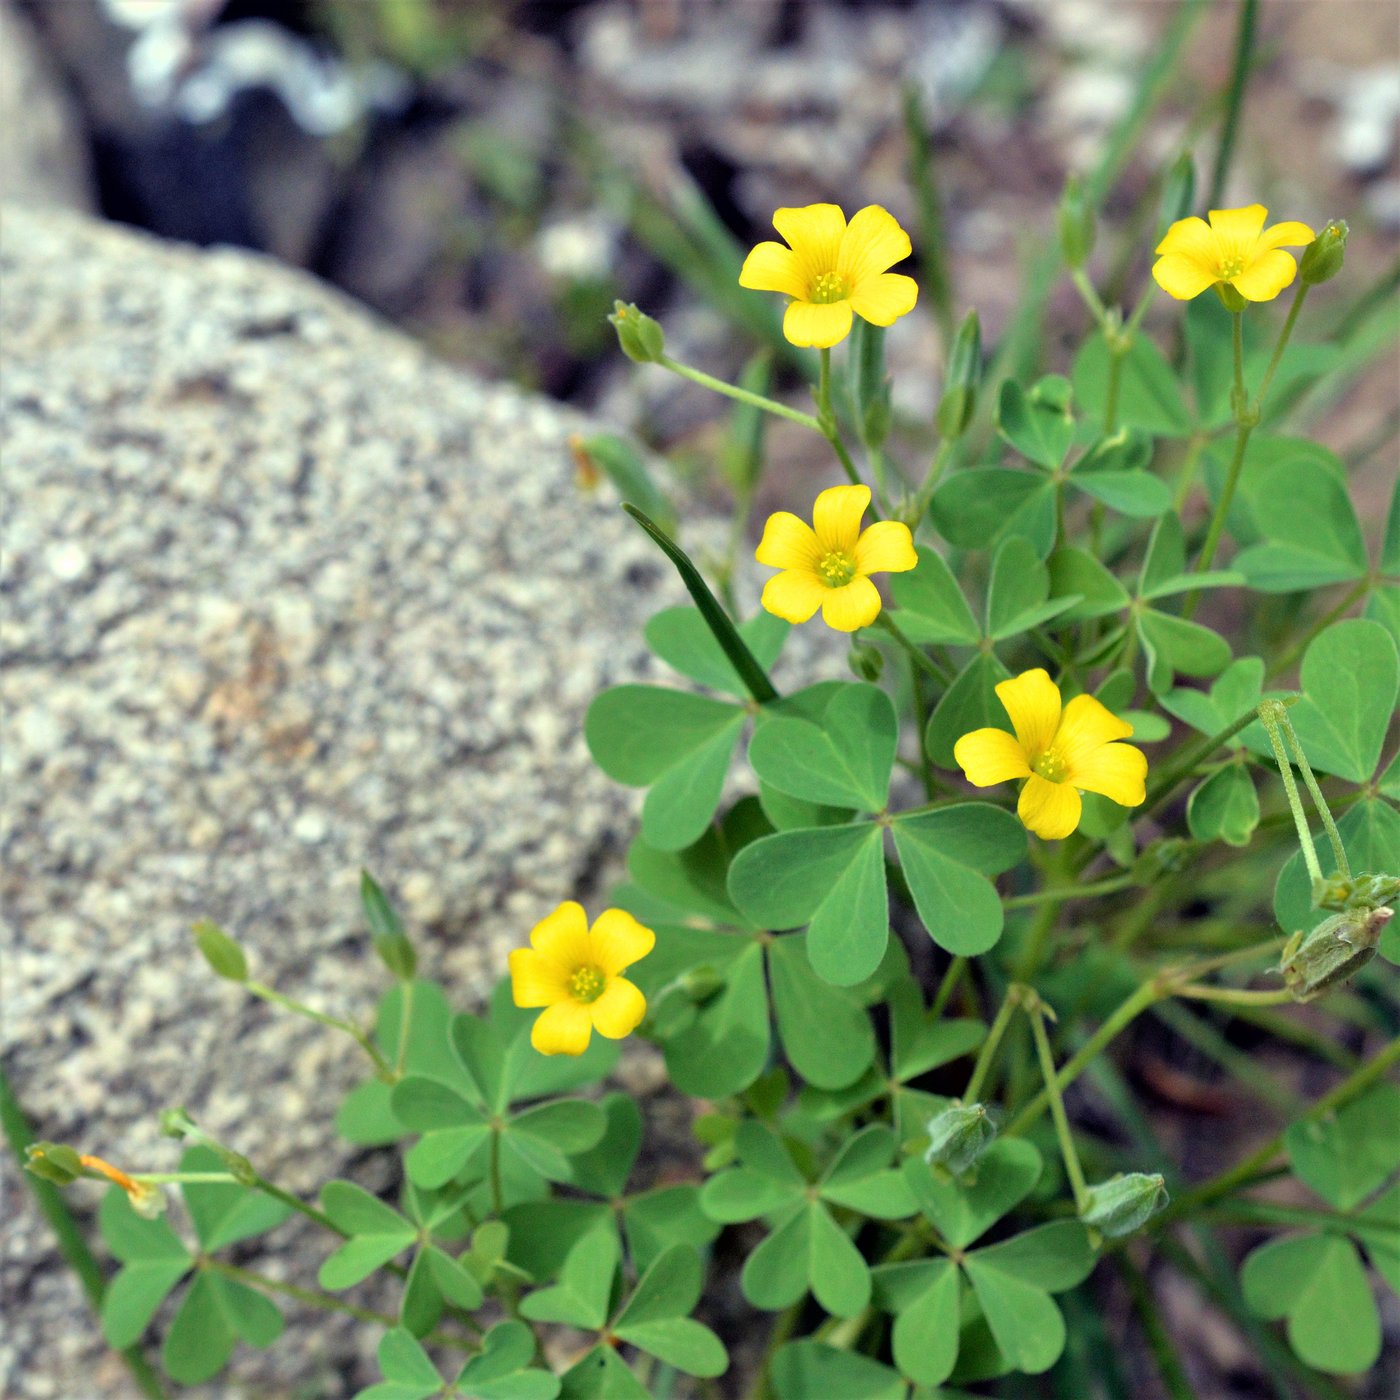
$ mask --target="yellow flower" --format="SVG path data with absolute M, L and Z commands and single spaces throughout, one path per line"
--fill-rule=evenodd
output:
M 918 562 L 909 528 L 900 522 L 878 522 L 862 531 L 859 524 L 871 498 L 868 486 L 847 484 L 823 491 L 814 502 L 814 529 L 789 511 L 770 515 L 755 556 L 759 563 L 784 570 L 767 581 L 761 599 L 764 609 L 792 623 L 807 622 L 820 607 L 824 621 L 836 631 L 851 632 L 874 622 L 882 607 L 880 595 L 868 576 L 876 572 L 899 572 L 915 568 Z
M 639 1025 L 647 1010 L 643 993 L 620 973 L 652 952 L 656 935 L 623 910 L 609 909 L 597 917 L 590 931 L 584 909 L 576 902 L 566 901 L 532 929 L 529 949 L 516 949 L 508 957 L 515 1005 L 546 1008 L 532 1027 L 531 1043 L 541 1054 L 581 1055 L 588 1046 L 592 1030 L 609 1039 L 623 1039 Z
M 1139 806 L 1145 799 L 1146 756 L 1137 748 L 1117 741 L 1132 736 L 1133 726 L 1111 714 L 1100 701 L 1088 695 L 1075 696 L 1062 709 L 1060 691 L 1043 668 L 1034 668 L 995 687 L 1013 725 L 1015 737 L 998 728 L 984 728 L 965 735 L 955 743 L 954 757 L 973 786 L 984 787 L 1014 779 L 1026 778 L 1018 803 L 1018 816 L 1029 830 L 1045 839 L 1065 838 L 1077 828 L 1082 813 L 1081 791 L 1097 792 L 1126 807 Z
M 1283 245 L 1302 246 L 1313 242 L 1314 232 L 1301 222 L 1286 222 L 1264 229 L 1267 211 L 1263 205 L 1254 204 L 1241 209 L 1209 211 L 1209 223 L 1195 216 L 1174 222 L 1155 251 L 1160 255 L 1152 270 L 1153 278 L 1172 298 L 1190 300 L 1214 284 L 1229 284 L 1247 301 L 1271 301 L 1294 280 L 1297 268 L 1294 258 L 1282 250 Z
M 913 309 L 919 290 L 911 277 L 886 271 L 911 254 L 910 238 L 890 213 L 873 204 L 855 213 L 848 226 L 841 208 L 832 204 L 815 204 L 800 208 L 781 208 L 773 216 L 774 226 L 790 247 L 770 240 L 759 244 L 747 256 L 738 281 L 745 288 L 783 293 L 792 298 L 784 316 L 784 335 L 794 346 L 830 348 L 850 333 L 853 313 L 878 326 L 887 326 Z

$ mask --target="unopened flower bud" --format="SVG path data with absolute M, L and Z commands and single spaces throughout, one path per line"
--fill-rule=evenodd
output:
M 614 313 L 607 317 L 616 330 L 621 348 L 629 358 L 638 363 L 657 363 L 664 357 L 664 333 L 659 323 L 642 312 L 633 304 L 614 301 Z
M 1331 220 L 1319 235 L 1303 250 L 1299 260 L 1299 276 L 1302 282 L 1309 285 L 1316 285 L 1331 279 L 1342 269 L 1349 230 L 1345 220 Z
M 943 392 L 936 414 L 938 431 L 946 438 L 959 438 L 970 424 L 975 411 L 978 387 L 982 376 L 982 360 L 979 317 L 975 309 L 967 314 L 956 333 L 949 356 Z
M 80 1155 L 76 1150 L 66 1145 L 44 1141 L 32 1144 L 26 1150 L 26 1169 L 34 1175 L 59 1186 L 67 1186 L 83 1175 Z
M 1081 179 L 1076 175 L 1071 175 L 1066 182 L 1058 210 L 1058 221 L 1061 249 L 1067 265 L 1072 269 L 1082 268 L 1092 252 L 1096 237 L 1096 223 L 1094 211 L 1088 199 Z
M 984 1105 L 978 1103 L 969 1105 L 954 1104 L 929 1120 L 927 1130 L 931 1144 L 925 1154 L 926 1161 L 936 1169 L 941 1168 L 951 1176 L 960 1177 L 974 1167 L 994 1140 L 997 1130 Z
M 1314 883 L 1312 898 L 1314 907 L 1344 912 L 1357 909 L 1370 910 L 1392 903 L 1400 892 L 1400 876 L 1381 873 L 1361 873 L 1349 878 L 1336 875 Z
M 852 645 L 848 654 L 848 663 L 853 674 L 865 681 L 873 683 L 880 679 L 884 668 L 884 657 L 880 650 L 869 642 L 859 641 Z
M 1284 948 L 1280 967 L 1287 987 L 1296 1001 L 1311 1001 L 1330 987 L 1348 979 L 1374 957 L 1381 933 L 1394 914 L 1391 908 L 1351 909 L 1329 916 L 1307 934 L 1295 933 Z
M 1162 1175 L 1131 1173 L 1117 1175 L 1102 1183 L 1088 1188 L 1088 1200 L 1080 1216 L 1084 1224 L 1105 1237 L 1118 1238 L 1135 1232 L 1168 1203 L 1169 1198 Z
M 725 985 L 725 979 L 717 970 L 707 965 L 691 968 L 680 980 L 680 985 L 687 999 L 694 1005 L 702 1005 L 712 1000 Z
M 200 951 L 214 973 L 220 977 L 237 982 L 246 982 L 248 975 L 247 960 L 239 944 L 225 932 L 210 921 L 202 920 L 195 924 L 193 931 Z

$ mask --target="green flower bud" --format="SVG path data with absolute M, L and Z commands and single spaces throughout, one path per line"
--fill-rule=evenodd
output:
M 193 930 L 199 950 L 215 974 L 228 980 L 241 983 L 248 980 L 248 967 L 246 958 L 239 944 L 215 924 L 205 919 L 195 924 Z
M 67 1186 L 82 1176 L 82 1167 L 79 1153 L 70 1146 L 44 1141 L 29 1145 L 26 1152 L 26 1168 L 31 1174 L 59 1186 Z
M 1083 1223 L 1107 1238 L 1118 1238 L 1135 1232 L 1168 1203 L 1169 1198 L 1162 1175 L 1132 1173 L 1117 1175 L 1102 1183 L 1088 1188 L 1088 1201 L 1081 1213 Z
M 959 438 L 970 424 L 975 411 L 978 387 L 982 376 L 982 360 L 979 319 L 975 309 L 967 314 L 956 333 L 949 356 L 943 392 L 936 414 L 938 431 L 946 438 Z
M 1331 220 L 1314 241 L 1303 250 L 1299 260 L 1299 276 L 1302 282 L 1309 285 L 1316 285 L 1331 279 L 1342 269 L 1349 230 L 1345 220 Z
M 933 1167 L 958 1178 L 974 1168 L 996 1136 L 997 1130 L 984 1105 L 978 1103 L 970 1105 L 954 1104 L 930 1120 L 927 1128 L 930 1144 L 924 1159 Z
M 1081 178 L 1072 174 L 1066 182 L 1058 210 L 1058 224 L 1061 249 L 1067 265 L 1072 269 L 1082 268 L 1092 252 L 1096 238 L 1096 222 L 1094 210 L 1088 199 Z
M 1312 898 L 1314 907 L 1342 911 L 1361 909 L 1370 910 L 1392 903 L 1400 893 L 1400 876 L 1383 873 L 1359 873 L 1348 880 L 1338 875 L 1314 883 Z
M 411 981 L 416 970 L 416 953 L 403 928 L 401 920 L 378 884 L 367 871 L 362 870 L 360 891 L 361 903 L 369 925 L 375 950 L 381 961 L 393 976 L 402 981 Z
M 852 645 L 848 654 L 848 664 L 852 672 L 861 679 L 873 683 L 879 681 L 884 669 L 884 657 L 882 652 L 870 642 L 858 641 Z
M 640 311 L 636 305 L 619 301 L 614 301 L 614 312 L 608 318 L 616 330 L 621 348 L 629 358 L 638 363 L 657 363 L 664 357 L 664 333 L 660 324 Z
M 680 986 L 687 999 L 694 1005 L 704 1005 L 713 999 L 725 986 L 725 978 L 715 969 L 707 964 L 690 969 L 680 980 Z
M 1305 935 L 1295 932 L 1283 951 L 1280 967 L 1287 988 L 1298 1002 L 1313 1000 L 1330 987 L 1349 978 L 1374 957 L 1381 933 L 1394 914 L 1391 908 L 1352 909 L 1330 916 Z

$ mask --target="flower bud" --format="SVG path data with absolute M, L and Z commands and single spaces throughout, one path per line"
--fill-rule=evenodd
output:
M 202 920 L 194 925 L 193 931 L 199 950 L 215 974 L 228 980 L 241 983 L 248 979 L 248 967 L 246 958 L 239 944 L 215 924 L 206 920 Z
M 1067 265 L 1072 269 L 1082 268 L 1092 252 L 1096 237 L 1096 222 L 1094 210 L 1088 199 L 1081 178 L 1072 174 L 1066 182 L 1058 210 L 1058 224 L 1061 249 Z
M 638 363 L 657 363 L 664 357 L 664 333 L 660 324 L 640 311 L 636 305 L 619 301 L 614 301 L 614 312 L 608 318 L 616 330 L 621 348 L 630 359 Z
M 1306 934 L 1295 933 L 1283 950 L 1280 968 L 1287 987 L 1297 1002 L 1312 1000 L 1330 987 L 1349 978 L 1374 957 L 1381 933 L 1394 914 L 1391 908 L 1351 909 L 1330 916 Z
M 927 1128 L 930 1144 L 924 1159 L 936 1170 L 941 1167 L 948 1176 L 960 1177 L 973 1168 L 994 1140 L 997 1130 L 984 1105 L 979 1103 L 970 1105 L 953 1104 L 930 1120 Z
M 1314 241 L 1303 250 L 1299 260 L 1299 276 L 1302 282 L 1309 285 L 1316 285 L 1331 279 L 1342 269 L 1349 230 L 1345 220 L 1331 220 Z
M 936 414 L 938 431 L 945 437 L 959 438 L 970 424 L 976 407 L 977 393 L 982 374 L 982 361 L 979 318 L 975 309 L 967 314 L 956 333 L 949 356 L 943 392 Z
M 67 1186 L 82 1176 L 82 1166 L 80 1156 L 76 1150 L 66 1145 L 44 1141 L 32 1144 L 26 1150 L 26 1169 L 35 1176 L 59 1186 Z
M 687 971 L 680 980 L 680 986 L 688 1000 L 695 1005 L 704 1005 L 713 999 L 725 986 L 725 979 L 716 969 L 708 965 L 701 965 Z
M 878 648 L 869 642 L 859 641 L 852 645 L 848 654 L 848 663 L 853 674 L 865 681 L 873 683 L 879 681 L 884 669 L 884 655 Z
M 1132 1173 L 1117 1175 L 1102 1183 L 1088 1188 L 1088 1200 L 1080 1215 L 1084 1224 L 1105 1237 L 1118 1238 L 1135 1232 L 1168 1203 L 1169 1198 L 1162 1175 Z
M 1400 892 L 1400 877 L 1382 873 L 1361 873 L 1347 879 L 1337 875 L 1314 883 L 1312 898 L 1314 907 L 1338 911 L 1362 909 L 1371 910 L 1392 903 Z

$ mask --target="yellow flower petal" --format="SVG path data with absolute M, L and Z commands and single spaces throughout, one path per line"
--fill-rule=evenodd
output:
M 755 553 L 755 560 L 761 564 L 782 569 L 815 570 L 819 561 L 820 549 L 816 534 L 808 524 L 790 512 L 780 511 L 771 515 L 766 523 L 761 541 Z
M 1245 268 L 1243 272 L 1230 280 L 1237 291 L 1248 300 L 1258 302 L 1271 300 L 1293 282 L 1298 266 L 1291 255 L 1279 249 L 1267 250 Z
M 1061 705 L 1059 690 L 1043 668 L 1035 668 L 996 685 L 995 690 L 1007 712 L 1028 761 L 1032 762 L 1049 748 L 1060 723 Z
M 987 787 L 1012 779 L 1029 777 L 1031 771 L 1023 749 L 1015 737 L 1002 730 L 988 727 L 965 734 L 955 744 L 954 757 L 969 782 L 978 787 Z
M 609 909 L 598 916 L 593 925 L 590 936 L 592 952 L 590 961 L 610 980 L 630 966 L 648 955 L 653 949 L 656 941 L 654 932 L 641 924 L 629 913 L 620 909 Z
M 610 977 L 603 993 L 591 1006 L 593 1027 L 603 1036 L 610 1039 L 622 1039 L 633 1032 L 645 1016 L 646 1002 L 642 993 L 633 983 L 622 977 Z
M 1066 780 L 1081 786 L 1077 775 L 1080 763 L 1096 749 L 1111 742 L 1128 738 L 1134 732 L 1131 724 L 1115 716 L 1096 698 L 1086 694 L 1074 697 L 1066 704 L 1054 740 L 1054 747 L 1066 766 Z
M 1316 235 L 1310 227 L 1296 220 L 1277 224 L 1263 230 L 1256 246 L 1257 252 L 1285 246 L 1304 246 L 1314 241 Z
M 870 205 L 858 211 L 852 218 L 841 239 L 835 269 L 855 286 L 877 277 L 896 263 L 910 256 L 911 246 L 909 236 L 894 217 L 879 205 Z
M 870 489 L 863 485 L 842 485 L 824 490 L 817 496 L 813 510 L 813 523 L 816 537 L 822 551 L 840 551 L 854 557 L 861 532 L 860 522 L 870 502 Z
M 1061 839 L 1068 836 L 1077 828 L 1082 812 L 1082 802 L 1079 794 L 1070 783 L 1055 783 L 1033 774 L 1022 789 L 1018 803 L 1018 815 L 1028 830 L 1046 840 Z
M 867 321 L 878 326 L 887 326 L 912 310 L 917 301 L 918 286 L 914 279 L 900 274 L 886 273 L 860 281 L 853 286 L 849 302 L 853 311 Z
M 810 619 L 821 606 L 829 591 L 815 573 L 795 569 L 783 572 L 769 579 L 762 590 L 761 605 L 765 610 L 791 623 L 800 624 Z
M 902 572 L 916 568 L 918 560 L 908 525 L 895 521 L 879 521 L 866 528 L 860 535 L 856 543 L 853 556 L 858 572 L 866 576 L 878 572 Z
M 1123 806 L 1130 807 L 1140 805 L 1145 799 L 1145 778 L 1148 765 L 1145 753 L 1131 745 L 1115 742 L 1097 748 L 1079 761 L 1073 768 L 1071 780 L 1075 787 L 1100 794 Z
M 882 603 L 878 590 L 868 578 L 858 576 L 845 586 L 833 589 L 825 588 L 822 603 L 823 620 L 836 631 L 853 632 L 862 627 L 872 624 L 881 611 Z
M 1159 286 L 1172 297 L 1179 300 L 1191 300 L 1219 279 L 1211 266 L 1187 254 L 1173 253 L 1160 257 L 1152 266 L 1152 276 Z
M 773 222 L 776 229 L 794 250 L 801 275 L 807 288 L 822 274 L 836 270 L 838 253 L 846 225 L 844 214 L 836 204 L 819 203 L 797 208 L 780 208 L 774 213 Z
M 568 996 L 568 973 L 558 964 L 533 949 L 518 949 L 511 952 L 508 959 L 514 1004 L 518 1007 L 538 1007 L 552 1005 Z
M 582 1054 L 588 1046 L 593 1023 L 593 1009 L 598 1003 L 586 1005 L 571 998 L 548 1007 L 537 1019 L 531 1031 L 531 1044 L 540 1053 L 546 1055 L 561 1054 L 575 1056 Z
M 1209 225 L 1199 217 L 1193 216 L 1174 222 L 1154 251 L 1159 255 L 1180 254 L 1196 259 L 1204 263 L 1214 263 L 1217 251 L 1216 238 Z
M 801 266 L 795 254 L 788 248 L 776 242 L 767 241 L 759 243 L 746 257 L 739 280 L 741 287 L 764 291 L 780 292 L 796 298 L 804 298 L 807 293 L 807 284 L 803 278 Z
M 831 348 L 849 335 L 852 323 L 852 308 L 848 301 L 819 304 L 793 300 L 788 306 L 784 317 L 783 332 L 786 339 L 796 347 Z
M 559 968 L 567 975 L 586 963 L 589 951 L 587 917 L 581 905 L 574 901 L 566 901 L 533 928 L 530 935 L 530 942 L 534 950 Z
M 1238 209 L 1209 211 L 1209 224 L 1217 238 L 1221 253 L 1227 261 L 1233 257 L 1248 257 L 1263 228 L 1267 213 L 1266 207 L 1256 203 Z

